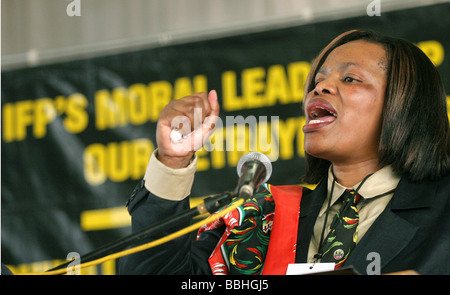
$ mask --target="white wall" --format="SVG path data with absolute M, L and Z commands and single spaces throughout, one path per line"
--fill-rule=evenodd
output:
M 1 0 L 2 69 L 20 67 L 73 58 L 103 54 L 145 47 L 157 46 L 177 42 L 182 42 L 279 27 L 366 14 L 367 5 L 375 1 L 381 1 L 381 12 L 450 1 L 447 0 L 223 0 Z M 68 5 L 80 3 L 80 16 L 68 16 L 66 10 Z

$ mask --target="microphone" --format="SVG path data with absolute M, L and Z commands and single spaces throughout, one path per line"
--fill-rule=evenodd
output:
M 236 190 L 237 194 L 245 199 L 252 197 L 254 190 L 261 184 L 267 182 L 271 175 L 272 171 L 272 167 L 270 159 L 265 155 L 259 152 L 249 152 L 242 157 L 239 161 L 237 165 L 237 173 L 240 178 Z

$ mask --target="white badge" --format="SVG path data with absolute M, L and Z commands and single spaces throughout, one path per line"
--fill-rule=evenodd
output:
M 300 275 L 324 272 L 334 271 L 335 267 L 335 263 L 296 263 L 294 264 L 289 264 L 287 270 L 286 275 Z

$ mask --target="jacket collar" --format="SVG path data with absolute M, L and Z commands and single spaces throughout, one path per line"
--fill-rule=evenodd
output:
M 427 197 L 425 196 L 435 195 L 437 190 L 437 184 L 432 182 L 425 181 L 421 182 L 413 182 L 409 181 L 407 177 L 403 177 L 399 184 L 392 200 L 391 210 L 397 210 L 414 209 L 430 207 L 432 205 L 433 199 L 432 197 Z

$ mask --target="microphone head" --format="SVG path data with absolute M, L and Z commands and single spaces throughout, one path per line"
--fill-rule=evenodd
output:
M 263 181 L 263 183 L 267 182 L 271 175 L 272 171 L 272 167 L 270 159 L 264 154 L 259 152 L 250 152 L 241 157 L 237 165 L 237 172 L 239 177 L 241 177 L 243 173 L 242 171 L 242 167 L 246 162 L 255 160 L 261 162 L 264 166 L 266 170 L 265 177 Z

